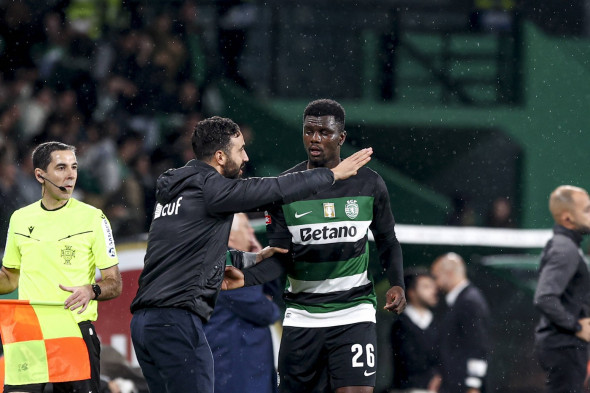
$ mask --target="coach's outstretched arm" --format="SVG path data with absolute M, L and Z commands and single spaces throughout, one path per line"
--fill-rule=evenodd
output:
M 294 201 L 303 199 L 322 190 L 330 188 L 335 181 L 344 180 L 355 175 L 360 168 L 370 161 L 372 153 L 372 148 L 365 148 L 342 160 L 334 169 L 319 168 L 268 178 L 253 178 L 241 180 L 228 179 L 212 171 L 204 182 L 208 185 L 203 192 L 207 210 L 213 214 L 223 214 L 254 210 L 275 202 L 289 203 Z M 168 203 L 175 194 L 167 191 L 157 193 L 158 201 L 162 204 Z M 173 176 L 175 171 L 167 172 L 157 181 L 163 184 L 167 181 L 166 177 Z M 165 189 L 165 186 L 158 189 Z

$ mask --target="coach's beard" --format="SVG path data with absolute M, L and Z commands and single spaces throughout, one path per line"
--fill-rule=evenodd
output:
M 230 161 L 223 169 L 223 176 L 227 178 L 233 179 L 237 179 L 241 178 L 245 164 L 246 163 L 242 163 L 239 167 L 235 161 Z

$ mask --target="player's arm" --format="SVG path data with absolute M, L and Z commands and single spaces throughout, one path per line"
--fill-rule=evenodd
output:
M 405 309 L 406 303 L 403 278 L 403 257 L 401 247 L 394 230 L 395 222 L 391 209 L 388 192 L 383 180 L 379 177 L 376 183 L 376 187 L 373 210 L 373 220 L 370 227 L 373 233 L 379 254 L 380 262 L 391 286 L 386 295 L 386 302 L 385 309 L 399 314 Z
M 372 149 L 362 149 L 343 161 L 334 169 L 320 168 L 287 174 L 272 178 L 253 178 L 241 180 L 228 179 L 222 176 L 213 175 L 207 179 L 203 194 L 209 212 L 215 214 L 223 214 L 250 211 L 277 202 L 287 203 L 306 198 L 330 187 L 336 180 L 343 180 L 356 174 L 358 170 L 370 160 Z
M 10 293 L 17 289 L 19 280 L 20 273 L 20 269 L 13 269 L 2 266 L 0 270 L 0 294 L 5 294 Z
M 232 266 L 241 270 L 253 267 L 256 264 L 266 259 L 271 257 L 277 253 L 287 253 L 289 250 L 277 247 L 270 247 L 268 246 L 257 252 L 247 252 L 239 250 L 233 249 L 229 249 L 227 252 L 227 256 L 230 260 Z

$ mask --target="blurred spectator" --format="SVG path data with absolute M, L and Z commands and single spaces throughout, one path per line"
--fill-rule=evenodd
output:
M 217 2 L 219 22 L 218 37 L 218 51 L 220 55 L 220 66 L 222 71 L 222 75 L 234 81 L 245 88 L 249 87 L 247 82 L 240 73 L 239 68 L 241 56 L 246 43 L 247 33 L 248 29 L 256 22 L 257 12 L 256 6 L 245 1 L 241 0 L 221 0 Z
M 53 90 L 48 86 L 37 83 L 34 91 L 31 97 L 22 99 L 18 104 L 19 112 L 19 122 L 20 136 L 23 138 L 20 143 L 29 143 L 32 139 L 40 134 L 43 129 L 46 122 L 54 110 L 54 104 L 55 96 Z
M 117 142 L 117 170 L 118 188 L 110 194 L 106 202 L 105 209 L 105 214 L 109 217 L 111 224 L 114 237 L 121 238 L 134 234 L 141 233 L 145 228 L 146 217 L 145 215 L 143 189 L 133 167 L 135 161 L 141 152 L 142 140 L 140 135 L 133 132 L 127 132 L 121 136 Z
M 405 283 L 408 306 L 392 326 L 391 337 L 394 371 L 391 393 L 398 392 L 416 393 L 421 392 L 437 392 L 440 386 L 440 377 L 437 373 L 437 334 L 436 325 L 433 321 L 433 314 L 431 310 L 438 302 L 436 283 L 426 269 L 410 269 L 406 270 L 404 279 Z
M 0 73 L 9 79 L 13 78 L 19 69 L 30 68 L 34 66 L 31 56 L 31 49 L 34 44 L 42 40 L 41 24 L 36 19 L 36 14 L 26 1 L 22 0 L 6 1 L 0 9 L 0 37 L 2 38 L 1 57 L 4 60 L 0 62 Z
M 448 214 L 446 224 L 453 226 L 476 226 L 476 216 L 475 212 L 469 203 L 469 199 L 463 195 L 459 194 L 454 195 L 452 200 L 453 206 L 452 205 L 453 211 Z
M 38 2 L 18 0 L 7 2 L 0 10 L 0 53 L 5 60 L 0 64 L 0 145 L 26 165 L 30 146 L 51 139 L 79 146 L 79 192 L 82 200 L 114 211 L 113 221 L 120 219 L 120 233 L 130 235 L 147 230 L 145 217 L 151 214 L 154 204 L 153 185 L 155 176 L 172 166 L 182 165 L 191 153 L 190 144 L 183 135 L 202 117 L 201 92 L 209 76 L 206 64 L 207 55 L 202 40 L 204 29 L 198 16 L 199 9 L 193 0 L 183 1 L 180 7 L 131 1 L 89 4 L 86 0 Z M 36 185 L 26 181 L 18 181 L 18 187 L 28 201 L 33 194 L 38 198 Z M 9 164 L 2 169 L 8 173 L 2 187 L 9 192 L 14 166 Z
M 446 307 L 439 329 L 439 347 L 440 367 L 442 382 L 439 393 L 478 393 L 486 391 L 486 380 L 488 365 L 487 360 L 490 342 L 488 333 L 491 317 L 488 305 L 480 290 L 468 281 L 464 260 L 458 255 L 454 253 L 448 253 L 437 258 L 432 264 L 431 273 L 434 278 L 439 289 L 446 294 L 445 299 Z
M 19 184 L 21 180 L 19 177 L 19 171 L 15 163 L 16 161 L 15 152 L 5 145 L 0 146 L 0 201 L 2 201 L 0 204 L 0 248 L 4 248 L 5 245 L 7 232 L 11 215 L 17 209 L 26 205 L 28 200 Z M 26 176 L 31 176 L 29 172 Z M 40 199 L 40 193 L 37 198 Z
M 115 349 L 111 346 L 107 345 L 103 345 L 101 349 L 101 373 L 107 380 L 112 393 L 116 391 L 123 393 L 148 393 L 147 384 L 140 370 L 136 368 L 132 368 L 123 356 Z
M 219 295 L 211 320 L 203 327 L 213 355 L 215 375 L 215 393 L 271 393 L 277 391 L 277 376 L 274 366 L 272 341 L 269 325 L 281 318 L 279 308 L 263 291 L 262 286 L 253 286 L 229 291 L 222 291 Z M 245 214 L 240 213 L 234 215 L 228 247 L 244 251 L 259 251 L 261 247 L 257 240 Z
M 508 198 L 502 197 L 497 197 L 493 202 L 490 210 L 488 215 L 488 219 L 487 226 L 491 227 L 504 228 L 512 228 L 515 226 L 512 217 L 512 206 Z

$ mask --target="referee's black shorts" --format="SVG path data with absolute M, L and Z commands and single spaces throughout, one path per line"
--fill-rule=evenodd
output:
M 349 386 L 375 386 L 376 376 L 376 327 L 374 322 L 364 322 L 347 325 L 319 328 L 284 327 L 279 354 L 279 393 L 318 393 L 331 392 L 337 388 Z
M 53 383 L 53 393 L 77 393 L 100 392 L 99 388 L 100 384 L 100 342 L 93 324 L 89 321 L 83 321 L 78 324 L 89 353 L 91 372 L 91 378 L 87 380 L 57 383 Z M 4 385 L 4 393 L 13 392 L 42 393 L 45 387 L 45 383 L 38 384 L 18 385 Z

